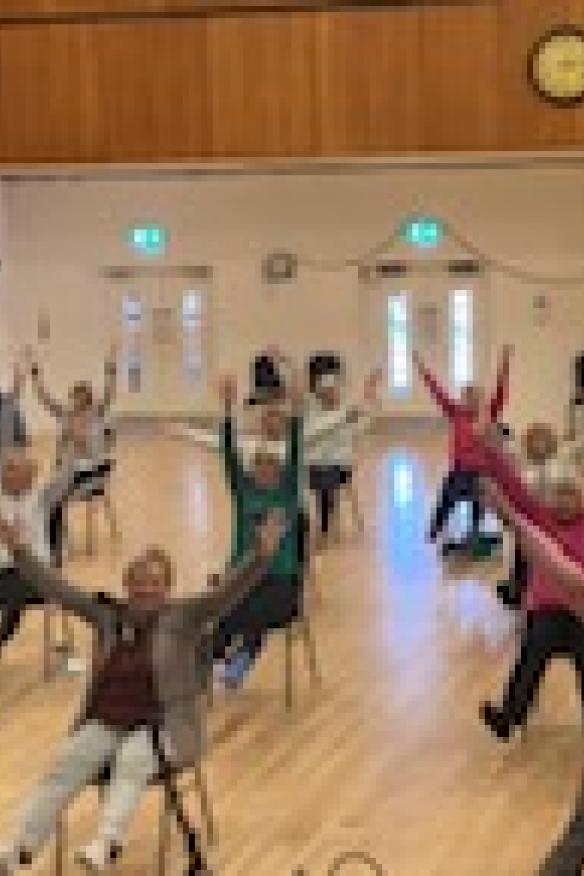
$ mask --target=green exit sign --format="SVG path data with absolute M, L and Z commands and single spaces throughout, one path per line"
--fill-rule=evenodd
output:
M 151 257 L 155 257 L 163 255 L 166 249 L 168 237 L 166 230 L 161 226 L 153 224 L 147 224 L 133 227 L 128 231 L 128 243 L 131 249 L 140 254 Z
M 432 249 L 438 247 L 443 241 L 445 234 L 444 227 L 440 221 L 427 217 L 416 217 L 403 223 L 400 234 L 402 242 L 406 243 L 411 246 L 421 249 Z

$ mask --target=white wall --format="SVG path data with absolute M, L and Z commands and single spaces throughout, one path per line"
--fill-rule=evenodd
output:
M 46 353 L 47 371 L 56 390 L 63 391 L 72 377 L 99 377 L 107 336 L 107 290 L 98 272 L 105 265 L 133 263 L 124 241 L 124 230 L 136 221 L 151 219 L 168 226 L 171 236 L 166 264 L 210 264 L 213 268 L 213 344 L 216 362 L 246 378 L 250 354 L 268 342 L 275 342 L 299 356 L 317 347 L 333 347 L 345 351 L 357 377 L 383 353 L 370 325 L 379 325 L 377 313 L 362 313 L 377 296 L 362 297 L 354 268 L 336 273 L 302 270 L 296 283 L 271 292 L 261 285 L 260 255 L 278 247 L 310 257 L 335 258 L 360 254 L 388 234 L 405 215 L 419 211 L 442 216 L 487 253 L 548 275 L 584 270 L 584 172 L 576 168 L 464 170 L 398 169 L 350 174 L 290 176 L 256 176 L 149 181 L 5 182 L 1 193 L 6 233 L 0 236 L 3 270 L 0 285 L 1 337 L 11 337 L 15 345 L 35 339 L 38 307 L 49 308 L 53 335 Z M 584 289 L 531 288 L 493 273 L 490 280 L 493 349 L 510 340 L 517 346 L 511 414 L 517 424 L 538 417 L 559 419 L 569 391 L 569 356 L 584 345 Z M 544 328 L 533 324 L 532 297 L 541 290 L 554 296 L 550 323 Z M 460 247 L 450 244 L 443 253 L 461 256 Z

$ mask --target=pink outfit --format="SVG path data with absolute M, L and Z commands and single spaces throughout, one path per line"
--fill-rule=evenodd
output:
M 554 578 L 536 566 L 529 576 L 525 597 L 524 608 L 528 611 L 538 611 L 552 609 L 572 609 L 572 600 L 564 587 L 559 584 Z M 573 546 L 584 545 L 584 513 L 569 524 L 561 524 L 561 529 L 565 540 Z

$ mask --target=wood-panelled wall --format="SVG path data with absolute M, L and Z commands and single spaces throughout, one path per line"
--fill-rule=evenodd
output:
M 461 150 L 541 150 L 584 146 L 584 108 L 562 109 L 546 105 L 532 92 L 526 77 L 526 55 L 533 41 L 554 24 L 570 22 L 584 25 L 584 0 L 494 0 L 477 5 L 416 6 L 398 8 L 234 14 L 177 21 L 129 21 L 113 23 L 34 24 L 0 27 L 0 163 L 71 162 L 133 162 L 260 157 L 373 155 Z M 37 9 L 65 8 L 65 0 L 36 0 Z M 162 4 L 163 0 L 139 0 L 142 9 Z M 123 0 L 124 8 L 138 7 L 138 0 Z

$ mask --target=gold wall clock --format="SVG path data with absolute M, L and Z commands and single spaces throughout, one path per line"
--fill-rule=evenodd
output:
M 529 78 L 534 89 L 542 99 L 559 106 L 569 107 L 577 104 L 584 100 L 584 30 L 568 25 L 553 29 L 540 38 L 530 52 L 528 66 Z

